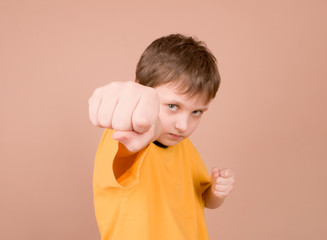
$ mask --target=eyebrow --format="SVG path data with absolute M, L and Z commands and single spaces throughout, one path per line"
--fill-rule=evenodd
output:
M 199 108 L 195 110 L 195 111 L 199 110 L 203 112 L 207 111 L 208 109 L 208 107 L 202 107 L 204 108 Z

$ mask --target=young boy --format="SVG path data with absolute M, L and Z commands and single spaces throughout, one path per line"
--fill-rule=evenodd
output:
M 202 114 L 208 109 L 210 102 L 215 96 L 219 86 L 220 80 L 215 58 L 202 42 L 179 34 L 174 34 L 160 38 L 151 43 L 142 55 L 137 65 L 135 82 L 114 82 L 96 90 L 89 100 L 89 111 L 91 122 L 96 126 L 107 128 L 105 131 L 97 151 L 94 170 L 94 200 L 96 216 L 102 240 L 112 239 L 137 240 L 173 240 L 177 239 L 194 240 L 208 240 L 203 208 L 218 208 L 233 188 L 234 178 L 230 169 L 219 170 L 213 167 L 210 177 L 198 153 L 188 138 L 199 124 Z

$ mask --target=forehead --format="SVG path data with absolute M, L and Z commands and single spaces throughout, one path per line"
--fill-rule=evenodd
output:
M 204 108 L 208 106 L 209 104 L 207 101 L 206 95 L 200 93 L 194 96 L 191 96 L 187 94 L 183 93 L 181 93 L 181 91 L 178 87 L 178 86 L 171 84 L 164 84 L 154 88 L 157 92 L 159 96 L 161 102 L 170 103 L 172 104 L 177 103 L 181 104 L 195 108 Z

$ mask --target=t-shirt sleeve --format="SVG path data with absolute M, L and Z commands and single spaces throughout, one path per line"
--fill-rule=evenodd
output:
M 139 172 L 144 156 L 144 150 L 135 155 L 135 159 L 136 158 L 130 168 L 126 170 L 126 172 L 117 179 L 115 176 L 113 169 L 113 163 L 119 148 L 119 142 L 113 139 L 112 138 L 113 130 L 106 129 L 99 144 L 95 158 L 93 178 L 94 187 L 105 188 L 111 187 L 122 188 L 126 188 L 130 187 L 134 185 L 138 182 L 139 176 Z
M 204 205 L 205 204 L 203 196 L 203 193 L 210 187 L 212 183 L 211 180 L 211 176 L 210 176 L 206 167 L 201 158 L 198 162 L 198 181 L 200 186 L 200 190 L 201 196 L 203 200 Z

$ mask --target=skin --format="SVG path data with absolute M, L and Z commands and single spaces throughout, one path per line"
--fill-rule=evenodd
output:
M 205 103 L 205 96 L 199 95 L 191 98 L 178 92 L 176 86 L 167 84 L 152 88 L 146 87 L 135 82 L 115 82 L 104 86 L 95 90 L 89 101 L 89 116 L 93 125 L 100 127 L 114 129 L 113 138 L 120 142 L 120 150 L 117 154 L 123 159 L 126 159 L 144 148 L 150 143 L 156 140 L 167 146 L 173 146 L 191 135 L 198 125 L 204 112 L 208 110 L 210 103 Z M 211 174 L 212 180 L 212 186 L 208 188 L 204 194 L 207 208 L 216 208 L 220 206 L 233 189 L 233 185 L 235 181 L 234 175 L 230 169 L 219 169 L 214 167 Z
M 175 145 L 192 134 L 197 127 L 200 122 L 201 118 L 203 114 L 209 107 L 209 103 L 205 103 L 205 99 L 204 96 L 198 96 L 191 98 L 186 95 L 180 94 L 173 86 L 167 85 L 163 85 L 155 88 L 159 98 L 160 106 L 159 117 L 161 121 L 161 132 L 157 140 L 163 144 L 169 146 Z

